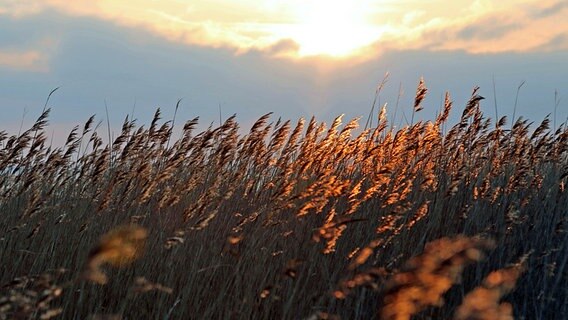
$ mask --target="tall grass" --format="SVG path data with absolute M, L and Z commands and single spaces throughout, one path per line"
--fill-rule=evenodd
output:
M 493 319 L 537 319 L 568 318 L 568 194 L 565 189 L 568 173 L 568 128 L 550 129 L 548 118 L 534 128 L 520 117 L 509 129 L 504 118 L 492 120 L 482 115 L 476 88 L 456 125 L 446 123 L 453 104 L 448 93 L 443 110 L 434 121 L 420 121 L 396 130 L 389 125 L 383 109 L 376 126 L 357 132 L 358 119 L 343 124 L 340 116 L 329 126 L 314 119 L 272 122 L 269 114 L 260 118 L 244 136 L 233 116 L 220 126 L 195 133 L 197 118 L 185 123 L 180 137 L 174 137 L 171 122 L 162 121 L 159 109 L 149 126 L 140 126 L 127 117 L 118 138 L 106 145 L 94 128 L 94 117 L 73 130 L 61 149 L 47 145 L 48 108 L 30 129 L 18 135 L 0 134 L 0 319 L 24 318 L 109 319 L 251 319 L 366 319 L 373 318 L 396 319 Z M 421 80 L 412 114 L 419 112 L 427 90 Z

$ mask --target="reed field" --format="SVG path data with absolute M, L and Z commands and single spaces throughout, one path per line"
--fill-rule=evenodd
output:
M 105 122 L 99 127 L 94 117 L 72 131 L 63 147 L 51 146 L 48 127 L 49 109 L 45 109 L 32 127 L 16 135 L 0 131 L 0 319 L 480 319 L 568 319 L 568 137 L 568 128 L 547 118 L 539 124 L 523 119 L 492 119 L 481 112 L 482 99 L 475 88 L 466 106 L 453 107 L 449 93 L 435 120 L 411 122 L 396 129 L 382 107 L 374 124 L 359 127 L 359 121 L 339 118 L 329 124 L 311 120 L 284 121 L 270 114 L 261 117 L 251 128 L 240 128 L 235 117 L 197 133 L 198 120 L 162 119 L 159 109 L 150 124 L 139 124 L 127 117 L 119 134 L 108 142 Z M 409 112 L 420 113 L 427 90 L 421 81 Z M 458 123 L 449 123 L 450 112 L 458 114 Z

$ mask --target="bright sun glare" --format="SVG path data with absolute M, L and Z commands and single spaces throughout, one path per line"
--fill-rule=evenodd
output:
M 378 26 L 374 26 L 368 22 L 368 12 L 369 8 L 365 6 L 365 1 L 341 0 L 313 0 L 301 2 L 296 10 L 298 21 L 294 39 L 300 46 L 300 56 L 321 55 L 328 55 L 336 57 L 341 57 L 351 55 L 361 48 L 379 39 L 384 30 Z

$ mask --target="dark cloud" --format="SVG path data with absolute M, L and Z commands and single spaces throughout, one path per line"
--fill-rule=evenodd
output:
M 549 50 L 551 51 L 562 50 L 566 50 L 568 47 L 568 34 L 561 34 L 553 38 L 544 45 L 543 45 L 541 49 Z
M 547 18 L 562 12 L 563 10 L 568 8 L 568 2 L 565 0 L 561 0 L 547 7 L 543 8 L 535 8 L 531 15 L 532 18 L 540 19 Z
M 522 24 L 518 22 L 508 22 L 500 20 L 496 17 L 490 17 L 464 27 L 460 30 L 456 32 L 457 38 L 464 40 L 492 40 L 502 38 L 508 34 L 508 33 L 522 28 Z
M 290 54 L 297 53 L 300 49 L 300 45 L 295 41 L 291 39 L 283 39 L 263 50 L 265 52 L 270 55 L 276 55 L 274 56 L 285 54 Z

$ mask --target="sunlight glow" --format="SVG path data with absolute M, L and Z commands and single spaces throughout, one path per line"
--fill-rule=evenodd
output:
M 369 24 L 368 19 L 369 6 L 363 1 L 327 0 L 311 0 L 295 7 L 299 19 L 292 37 L 300 46 L 299 54 L 303 56 L 318 55 L 328 55 L 338 57 L 346 56 L 354 53 L 360 49 L 378 40 L 385 29 Z

